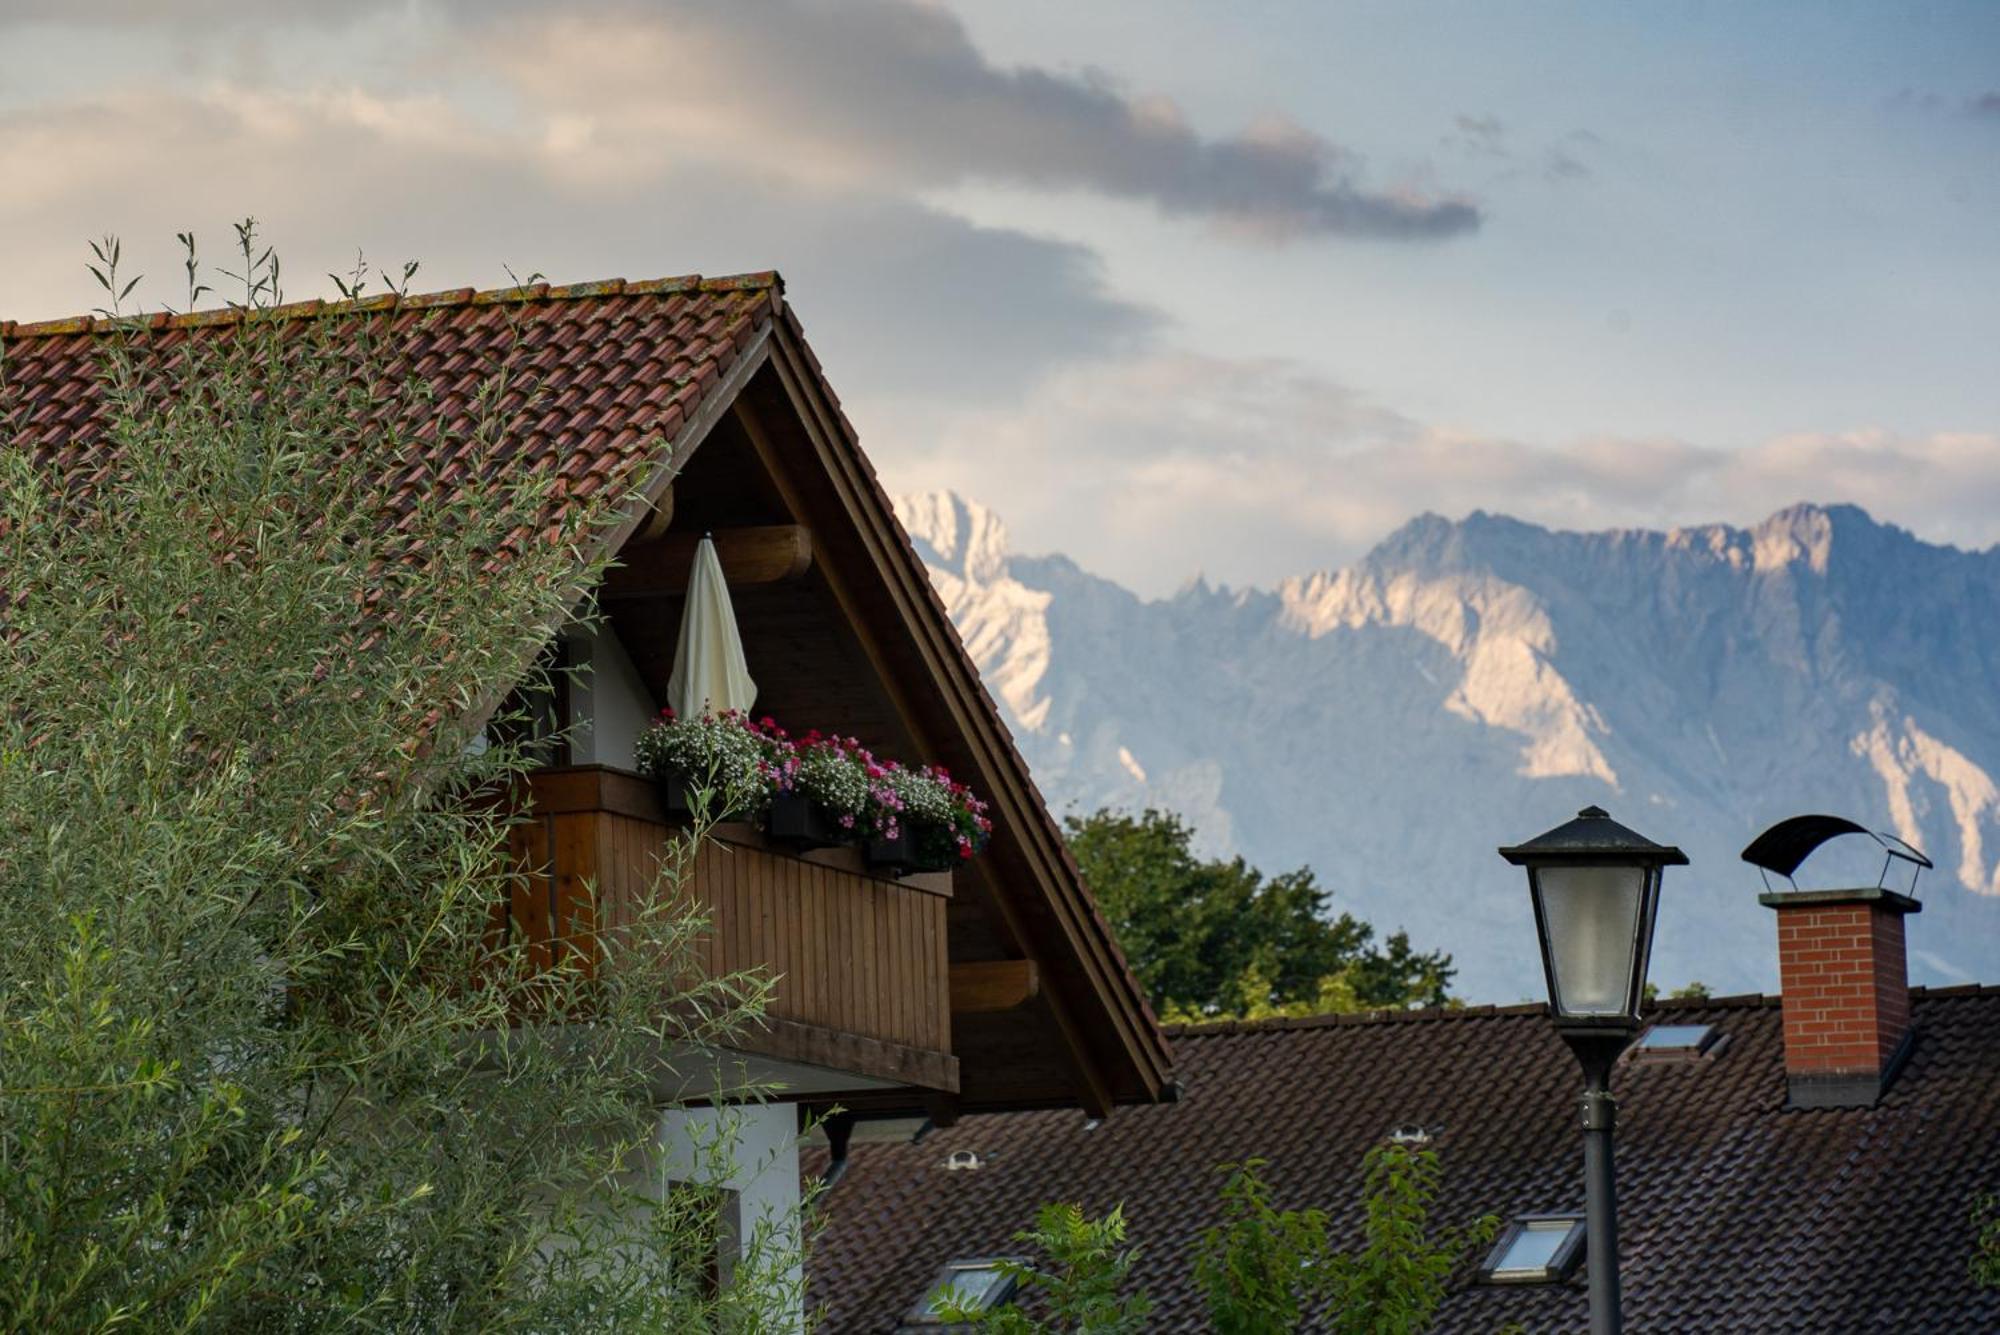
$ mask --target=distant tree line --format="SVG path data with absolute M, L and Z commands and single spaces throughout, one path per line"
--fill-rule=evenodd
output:
M 1455 971 L 1448 952 L 1418 952 L 1400 930 L 1378 944 L 1374 927 L 1347 913 L 1330 915 L 1330 895 L 1307 866 L 1269 876 L 1241 858 L 1202 858 L 1193 849 L 1194 832 L 1178 815 L 1152 809 L 1136 814 L 1106 809 L 1065 823 L 1069 847 L 1156 1010 L 1169 1021 L 1301 1015 L 1451 1004 L 1449 985 Z

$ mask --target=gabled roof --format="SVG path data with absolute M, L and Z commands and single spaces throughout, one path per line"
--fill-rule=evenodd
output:
M 911 1144 L 856 1144 L 840 1183 L 822 1199 L 828 1218 L 810 1265 L 811 1296 L 832 1332 L 891 1331 L 946 1261 L 1018 1252 L 1010 1237 L 1043 1201 L 1072 1200 L 1097 1213 L 1121 1202 L 1142 1255 L 1134 1276 L 1155 1297 L 1158 1330 L 1205 1329 L 1185 1250 L 1215 1218 L 1219 1163 L 1263 1156 L 1278 1208 L 1326 1207 L 1349 1236 L 1356 1221 L 1361 1156 L 1398 1127 L 1425 1127 L 1444 1164 L 1444 1191 L 1432 1218 L 1454 1224 L 1479 1216 L 1582 1211 L 1577 1065 L 1539 1004 L 1225 1025 L 1172 1030 L 1183 1101 L 1129 1112 L 1092 1129 L 1073 1112 L 972 1117 Z M 1622 1062 L 1614 1078 L 1623 1292 L 1628 1328 L 1645 1331 L 2000 1331 L 2000 1290 L 1974 1290 L 1968 1277 L 1974 1200 L 2000 1185 L 2000 988 L 1914 990 L 1915 1050 L 1878 1108 L 1787 1111 L 1779 1002 L 1760 996 L 1661 1004 L 1659 1023 L 1714 1025 L 1719 1043 L 1702 1059 Z M 1586 1329 L 1583 1274 L 1557 1286 L 1476 1286 L 1463 1265 L 1436 1329 L 1487 1334 L 1516 1322 L 1535 1332 Z M 962 1150 L 978 1154 L 977 1170 L 945 1170 L 944 1160 Z
M 812 353 L 772 271 L 715 279 L 700 276 L 381 297 L 341 303 L 304 302 L 257 315 L 258 319 L 363 321 L 391 351 L 390 372 L 429 381 L 436 399 L 424 412 L 464 425 L 479 388 L 500 365 L 533 400 L 510 436 L 483 446 L 465 434 L 418 432 L 419 445 L 381 458 L 385 483 L 412 492 L 490 468 L 547 470 L 562 478 L 553 507 L 625 505 L 600 539 L 617 552 L 720 423 L 729 422 L 731 448 L 754 449 L 786 488 L 848 599 L 844 606 L 898 699 L 901 727 L 992 801 L 997 829 L 982 872 L 1007 945 L 1039 964 L 1042 995 L 1031 1008 L 1047 1032 L 1024 1030 L 1016 1017 L 977 1017 L 954 1029 L 954 1048 L 984 1054 L 966 1065 L 964 1108 L 1082 1104 L 1102 1114 L 1115 1103 L 1153 1101 L 1171 1090 L 1170 1053 L 1106 923 L 1095 907 L 1027 770 Z M 87 317 L 36 324 L 0 323 L 0 422 L 43 463 L 84 486 L 105 468 L 97 340 L 114 328 L 129 329 L 147 355 L 160 355 L 241 322 L 231 310 L 112 323 Z M 1007 1063 L 1049 1062 L 1051 1044 L 1061 1080 L 1021 1089 L 991 1078 Z

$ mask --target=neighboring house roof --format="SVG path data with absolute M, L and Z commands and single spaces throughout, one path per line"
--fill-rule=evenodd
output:
M 1019 1010 L 954 1023 L 954 1049 L 962 1057 L 961 1095 L 932 1112 L 1079 1104 L 1102 1114 L 1118 1103 L 1152 1101 L 1171 1090 L 1170 1052 L 1106 922 L 1096 908 L 1028 772 L 804 337 L 775 272 L 725 277 L 602 282 L 290 304 L 258 318 L 361 320 L 392 349 L 389 371 L 428 380 L 436 399 L 425 411 L 462 430 L 418 432 L 419 446 L 384 453 L 379 471 L 403 491 L 446 485 L 484 467 L 549 470 L 564 479 L 551 504 L 624 506 L 600 539 L 614 552 L 635 534 L 709 439 L 761 469 L 757 504 L 780 507 L 812 531 L 826 581 L 837 584 L 862 669 L 883 676 L 895 715 L 885 723 L 972 784 L 993 804 L 994 844 L 963 878 L 973 887 L 952 904 L 952 961 L 1027 958 L 1039 965 L 1039 994 Z M 0 434 L 83 486 L 106 467 L 97 340 L 115 328 L 133 329 L 150 356 L 240 322 L 235 310 L 119 322 L 89 318 L 0 326 Z M 520 389 L 538 392 L 511 435 L 483 446 L 467 433 L 478 389 L 502 366 Z
M 1261 1156 L 1279 1208 L 1326 1207 L 1348 1237 L 1356 1224 L 1363 1153 L 1399 1126 L 1428 1127 L 1443 1163 L 1444 1190 L 1431 1219 L 1450 1226 L 1484 1215 L 1582 1211 L 1577 1065 L 1539 1005 L 1219 1025 L 1173 1031 L 1182 1102 L 1133 1111 L 1093 1128 L 1075 1114 L 1037 1113 L 971 1118 L 907 1144 L 855 1144 L 847 1171 L 823 1201 L 828 1219 L 810 1262 L 811 1296 L 831 1332 L 892 1331 L 947 1260 L 1020 1253 L 1010 1237 L 1043 1201 L 1069 1200 L 1097 1213 L 1122 1202 L 1140 1256 L 1134 1280 L 1154 1297 L 1159 1330 L 1206 1328 L 1187 1259 L 1190 1243 L 1215 1220 L 1220 1163 Z M 1787 1111 L 1779 1000 L 1759 996 L 1661 1004 L 1660 1023 L 1713 1025 L 1727 1043 L 1710 1057 L 1618 1067 L 1617 1178 L 1625 1317 L 1639 1331 L 1992 1331 L 2000 1328 L 2000 1290 L 1975 1290 L 1968 1276 L 1975 1199 L 2000 1189 L 2000 987 L 1913 990 L 1916 1041 L 1908 1063 L 1875 1109 Z M 1516 1321 L 1535 1332 L 1585 1329 L 1587 1297 L 1581 1268 L 1565 1285 L 1507 1287 L 1474 1285 L 1464 1264 L 1436 1328 L 1489 1334 Z M 976 1152 L 978 1169 L 944 1169 L 954 1151 Z

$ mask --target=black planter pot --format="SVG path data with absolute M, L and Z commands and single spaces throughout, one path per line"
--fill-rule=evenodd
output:
M 695 797 L 700 790 L 681 774 L 669 774 L 658 777 L 656 782 L 663 806 L 670 817 L 690 821 L 695 815 Z M 743 812 L 710 812 L 713 819 L 719 822 L 745 819 Z
M 837 818 L 823 805 L 796 792 L 774 794 L 769 807 L 767 833 L 775 841 L 803 849 L 830 847 L 854 842 L 852 831 L 842 827 Z
M 925 857 L 920 848 L 921 841 L 913 831 L 904 826 L 894 840 L 872 836 L 864 842 L 864 859 L 871 868 L 890 872 L 898 876 L 919 872 L 947 870 L 950 866 L 932 857 Z
M 669 815 L 681 818 L 691 818 L 694 813 L 689 785 L 683 776 L 671 774 L 659 777 L 656 782 L 662 803 Z

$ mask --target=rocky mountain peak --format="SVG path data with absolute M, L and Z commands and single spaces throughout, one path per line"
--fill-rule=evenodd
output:
M 894 504 L 898 514 L 925 561 L 934 567 L 945 569 L 974 584 L 988 584 L 1004 576 L 1009 550 L 1009 536 L 1004 522 L 989 509 L 948 489 L 895 498 Z
M 1901 835 L 1936 860 L 1911 937 L 1913 977 L 1935 983 L 2000 977 L 2000 549 L 1980 554 L 1925 543 L 1853 506 L 1797 505 L 1754 525 L 1584 533 L 1548 529 L 1500 515 L 1419 516 L 1353 564 L 1241 592 L 1193 583 L 1171 598 L 1147 602 L 1059 557 L 1008 557 L 1005 526 L 988 510 L 948 492 L 904 499 L 900 510 L 963 637 L 1055 809 L 1166 807 L 1181 813 L 1215 852 L 1239 852 L 1270 871 L 1311 864 L 1341 909 L 1457 956 L 1465 996 L 1509 1001 L 1538 993 L 1532 926 L 1522 921 L 1520 885 L 1491 852 L 1593 801 L 1695 857 L 1664 908 L 1654 976 L 1668 986 L 1696 979 L 1730 992 L 1775 984 L 1775 941 L 1737 852 L 1765 824 L 1806 810 L 1828 810 Z

